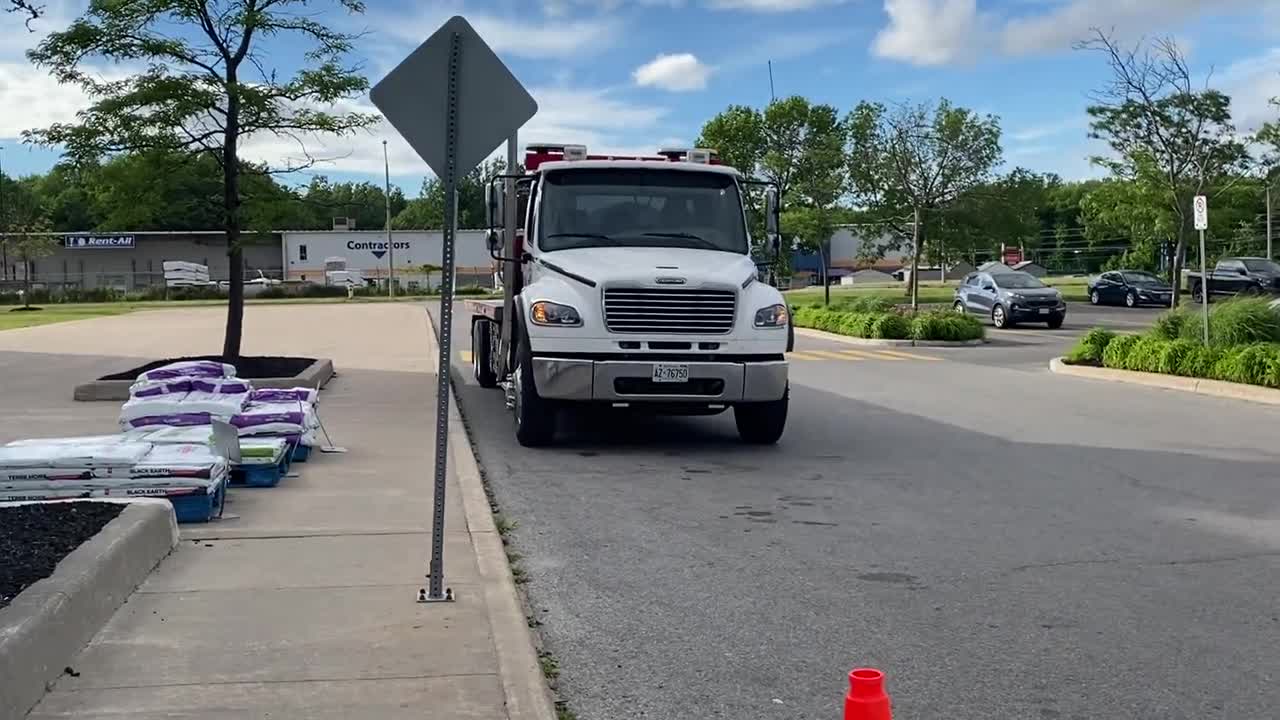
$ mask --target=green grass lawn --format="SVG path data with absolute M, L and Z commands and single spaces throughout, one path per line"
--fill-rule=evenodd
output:
M 192 307 L 218 307 L 227 305 L 225 299 L 174 301 L 133 301 L 109 303 L 54 303 L 39 305 L 44 309 L 36 311 L 12 311 L 13 307 L 0 305 L 0 331 L 11 329 L 98 317 L 119 315 L 139 311 Z M 438 300 L 438 296 L 417 296 L 377 297 L 357 297 L 349 299 L 341 297 L 266 299 L 246 299 L 246 305 L 274 305 L 413 302 Z M 486 295 L 459 295 L 459 299 L 487 299 Z
M 44 309 L 33 311 L 22 311 L 0 306 L 0 331 L 33 326 L 123 314 L 131 312 L 130 308 L 109 304 L 94 305 L 40 306 Z
M 833 302 L 843 298 L 866 297 L 879 297 L 894 303 L 906 303 L 910 301 L 905 283 L 850 286 L 833 286 L 830 291 Z M 1087 302 L 1087 277 L 1051 277 L 1042 279 L 1045 284 L 1058 288 L 1067 301 Z M 919 302 L 927 304 L 951 304 L 956 282 L 923 281 L 919 289 Z M 821 302 L 823 290 L 820 286 L 788 291 L 784 294 L 795 303 Z

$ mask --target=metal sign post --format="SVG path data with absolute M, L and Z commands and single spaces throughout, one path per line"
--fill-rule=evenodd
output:
M 455 15 L 373 87 L 370 99 L 444 183 L 445 201 L 438 363 L 432 540 L 427 589 L 418 591 L 419 602 L 453 601 L 453 592 L 444 586 L 444 533 L 448 443 L 449 405 L 458 177 L 471 170 L 535 114 L 538 105 L 464 18 Z
M 1207 346 L 1209 342 L 1209 299 L 1211 291 L 1211 279 L 1207 270 L 1207 260 L 1205 234 L 1208 224 L 1207 197 L 1202 195 L 1196 195 L 1193 201 L 1194 226 L 1199 234 L 1199 247 L 1201 270 L 1202 317 L 1203 325 L 1203 343 Z

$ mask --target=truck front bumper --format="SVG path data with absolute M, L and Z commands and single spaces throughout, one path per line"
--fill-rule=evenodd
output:
M 652 381 L 655 362 L 590 360 L 538 357 L 533 358 L 534 381 L 539 396 L 550 399 L 583 401 L 728 403 L 773 401 L 783 398 L 787 387 L 788 363 L 784 359 L 747 362 L 662 362 L 688 366 L 688 382 L 666 383 Z

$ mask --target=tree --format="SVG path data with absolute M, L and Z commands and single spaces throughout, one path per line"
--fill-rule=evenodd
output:
M 252 167 L 254 173 L 295 170 L 316 162 L 306 152 L 306 140 L 318 134 L 343 134 L 373 124 L 377 117 L 359 113 L 321 110 L 367 91 L 369 81 L 342 63 L 355 37 L 326 26 L 308 0 L 138 0 L 131 2 L 94 2 L 67 30 L 51 34 L 27 55 L 39 67 L 50 69 L 61 82 L 78 85 L 92 101 L 73 124 L 58 124 L 25 133 L 28 142 L 63 146 L 74 159 L 93 159 L 119 152 L 147 150 L 204 155 L 216 162 L 221 172 L 221 224 L 225 230 L 230 269 L 228 310 L 223 356 L 231 362 L 240 356 L 243 320 L 242 176 L 248 168 L 240 159 L 241 144 L 254 136 L 269 135 L 297 142 L 306 160 L 280 168 Z M 294 55 L 302 45 L 306 65 L 286 80 L 268 67 L 272 40 L 281 43 L 274 51 Z M 83 65 L 96 59 L 123 66 L 145 65 L 145 69 L 120 81 L 99 80 Z M 350 13 L 363 12 L 361 0 L 336 0 L 336 4 Z M 301 41 L 284 46 L 284 37 Z
M 1155 39 L 1150 45 L 1124 49 L 1111 37 L 1095 28 L 1092 39 L 1077 44 L 1078 48 L 1102 52 L 1112 75 L 1111 82 L 1096 94 L 1097 103 L 1089 107 L 1091 136 L 1108 142 L 1116 157 L 1094 157 L 1094 162 L 1109 169 L 1115 177 L 1127 180 L 1139 179 L 1157 183 L 1164 203 L 1176 220 L 1170 271 L 1175 306 L 1181 293 L 1180 280 L 1192 218 L 1192 197 L 1231 186 L 1248 157 L 1232 123 L 1229 96 L 1206 86 L 1197 90 L 1184 54 L 1172 38 Z
M 861 102 L 851 113 L 847 121 L 850 130 L 849 173 L 857 197 L 880 212 L 891 225 L 902 233 L 909 222 L 912 252 L 910 289 L 912 309 L 918 309 L 918 271 L 923 241 L 923 225 L 929 213 L 948 206 L 965 192 L 988 180 L 1001 159 L 999 120 L 992 116 L 981 117 L 942 98 L 940 102 L 897 106 L 891 110 L 878 103 Z
M 28 0 L 7 0 L 9 7 L 6 8 L 6 12 L 22 15 L 29 29 L 31 26 L 31 22 L 41 17 L 45 8 L 41 5 L 33 3 Z
M 34 262 L 53 253 L 57 248 L 56 238 L 50 233 L 51 225 L 30 189 L 25 187 L 7 207 L 7 216 L 3 224 L 6 230 L 0 239 L 5 248 L 5 254 L 21 261 L 24 284 L 24 306 L 30 308 L 32 270 Z
M 459 179 L 457 188 L 458 228 L 475 229 L 486 227 L 487 217 L 484 202 L 484 187 L 495 178 L 505 173 L 505 159 L 494 158 L 481 164 Z M 407 202 L 402 210 L 394 216 L 392 224 L 394 229 L 442 229 L 444 220 L 445 195 L 443 184 L 438 178 L 432 177 L 424 179 L 419 197 Z M 518 167 L 516 173 L 523 172 L 523 168 Z
M 305 227 L 309 229 L 330 229 L 333 217 L 350 217 L 356 220 L 355 227 L 363 229 L 380 229 L 386 224 L 387 196 L 382 186 L 369 182 L 331 182 L 326 176 L 317 176 L 312 179 L 302 193 L 300 200 L 307 216 Z M 405 209 L 407 202 L 401 189 L 393 186 L 390 198 L 390 209 L 393 217 Z
M 753 107 L 740 105 L 731 105 L 705 123 L 696 142 L 698 147 L 715 149 L 721 161 L 748 176 L 755 174 L 766 149 L 765 124 L 763 115 Z

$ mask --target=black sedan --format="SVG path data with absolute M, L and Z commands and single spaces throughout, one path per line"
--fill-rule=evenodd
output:
M 1089 282 L 1089 293 L 1090 301 L 1093 305 L 1114 304 L 1123 304 L 1129 307 L 1136 307 L 1144 305 L 1154 305 L 1168 307 L 1172 306 L 1172 287 L 1165 281 L 1157 276 L 1145 271 L 1129 270 L 1120 270 L 1103 273 Z

